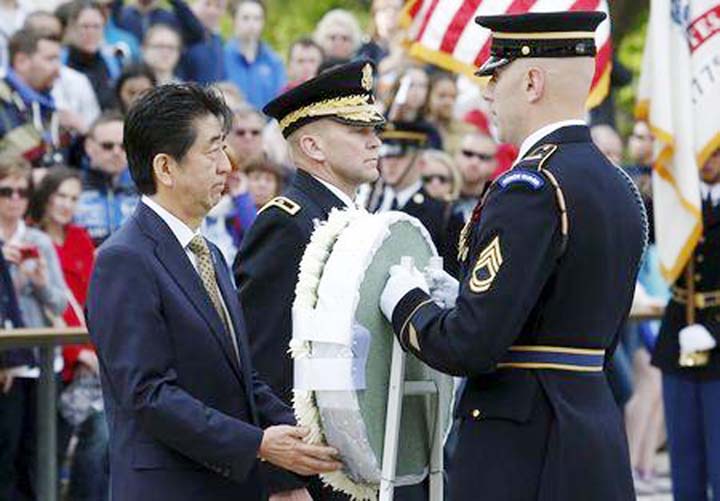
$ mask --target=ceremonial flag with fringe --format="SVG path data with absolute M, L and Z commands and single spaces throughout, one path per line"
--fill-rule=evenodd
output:
M 661 270 L 667 281 L 673 282 L 683 270 L 702 233 L 702 220 L 699 170 L 720 145 L 720 0 L 652 0 L 636 110 L 637 117 L 648 122 L 656 139 L 653 184 L 655 231 Z

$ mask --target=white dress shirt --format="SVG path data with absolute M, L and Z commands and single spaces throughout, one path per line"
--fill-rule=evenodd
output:
M 521 144 L 516 162 L 517 164 L 529 151 L 529 149 L 544 137 L 563 127 L 580 125 L 585 126 L 587 125 L 585 121 L 577 119 L 572 119 L 551 123 L 541 128 L 530 134 Z
M 717 205 L 720 201 L 720 183 L 718 183 L 711 185 L 701 181 L 700 186 L 701 197 L 703 201 L 710 199 L 711 203 L 713 207 Z

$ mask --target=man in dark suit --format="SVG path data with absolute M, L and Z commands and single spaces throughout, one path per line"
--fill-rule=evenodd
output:
M 457 245 L 460 233 L 464 223 L 460 214 L 456 214 L 449 203 L 431 198 L 425 190 L 421 179 L 422 165 L 421 154 L 428 147 L 430 129 L 421 123 L 394 122 L 387 124 L 380 136 L 382 140 L 380 167 L 383 185 L 383 190 L 376 202 L 368 207 L 371 212 L 398 210 L 417 218 L 427 229 L 437 249 L 439 255 L 443 257 L 445 270 L 453 276 L 458 275 Z
M 307 430 L 295 427 L 292 413 L 253 372 L 246 337 L 246 329 L 231 278 L 219 250 L 197 232 L 204 216 L 220 199 L 231 166 L 223 148 L 231 120 L 230 111 L 216 92 L 193 84 L 174 84 L 153 89 L 132 108 L 125 121 L 125 141 L 132 177 L 143 197 L 133 217 L 100 248 L 91 284 L 88 305 L 88 328 L 98 351 L 110 436 L 111 498 L 116 501 L 145 499 L 172 500 L 259 500 L 268 498 L 260 466 L 262 461 L 305 475 L 339 468 L 331 448 L 306 445 L 301 441 Z M 292 491 L 283 498 L 309 499 L 303 479 L 296 477 L 282 486 Z
M 583 122 L 585 102 L 594 71 L 594 30 L 606 15 L 588 11 L 480 17 L 477 22 L 493 30 L 492 55 L 479 74 L 492 77 L 484 93 L 504 142 L 521 145 L 519 159 L 513 169 L 498 178 L 485 193 L 462 234 L 460 249 L 463 278 L 459 284 L 441 271 L 428 270 L 425 275 L 411 267 L 394 266 L 379 303 L 405 349 L 440 371 L 465 378 L 456 400 L 454 428 L 448 441 L 448 483 L 450 500 L 478 500 L 478 487 L 484 500 L 629 501 L 635 498 L 622 416 L 613 399 L 604 370 L 629 311 L 648 227 L 640 196 L 630 179 L 593 146 L 588 128 Z M 455 306 L 443 309 L 434 300 Z
M 263 112 L 278 120 L 284 136 L 288 141 L 297 172 L 291 185 L 281 196 L 270 201 L 259 213 L 253 225 L 245 236 L 235 262 L 234 269 L 240 297 L 245 313 L 253 362 L 261 377 L 287 402 L 292 402 L 293 366 L 288 350 L 292 332 L 291 311 L 301 258 L 317 222 L 326 220 L 331 210 L 354 207 L 355 191 L 360 184 L 374 181 L 378 176 L 378 151 L 380 143 L 374 128 L 385 121 L 374 106 L 372 92 L 373 67 L 368 61 L 357 61 L 330 70 L 290 90 L 267 105 Z M 327 489 L 321 493 L 319 482 L 311 484 L 314 500 L 326 499 L 333 495 Z

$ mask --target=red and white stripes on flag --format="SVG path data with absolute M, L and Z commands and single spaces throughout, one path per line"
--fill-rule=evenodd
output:
M 490 55 L 491 32 L 474 23 L 474 18 L 479 15 L 517 14 L 528 12 L 573 11 L 585 11 L 596 10 L 606 12 L 608 17 L 596 30 L 596 43 L 598 50 L 596 57 L 596 70 L 587 107 L 597 106 L 606 96 L 609 88 L 612 57 L 611 33 L 607 0 L 410 0 L 406 3 L 405 19 L 410 41 L 410 55 L 454 72 L 472 76 Z

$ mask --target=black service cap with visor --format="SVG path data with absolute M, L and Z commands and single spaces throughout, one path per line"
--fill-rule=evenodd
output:
M 492 31 L 491 56 L 476 73 L 477 76 L 492 76 L 496 69 L 500 68 L 519 58 L 543 58 L 594 57 L 596 53 L 595 34 L 596 27 L 606 18 L 606 13 L 595 11 L 567 11 L 563 12 L 529 13 L 513 15 L 479 16 L 474 19 L 476 23 Z
M 332 68 L 282 94 L 267 104 L 263 109 L 264 113 L 278 121 L 282 134 L 286 138 L 296 130 L 306 124 L 319 119 L 328 118 L 350 125 L 374 127 L 384 123 L 385 119 L 376 106 L 373 93 L 374 77 L 374 65 L 368 60 L 359 60 Z
M 418 150 L 428 148 L 428 144 L 431 131 L 428 125 L 422 122 L 410 122 L 394 121 L 387 123 L 379 135 L 383 143 L 380 149 L 379 155 L 381 158 L 392 157 L 399 157 Z

